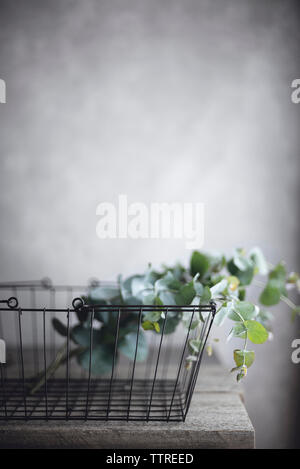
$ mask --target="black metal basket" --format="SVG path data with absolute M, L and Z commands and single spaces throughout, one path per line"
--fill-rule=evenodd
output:
M 0 420 L 89 420 L 184 421 L 187 415 L 198 375 L 203 353 L 212 324 L 215 312 L 215 303 L 198 306 L 162 306 L 86 305 L 80 298 L 87 293 L 87 287 L 77 286 L 54 286 L 48 278 L 38 282 L 22 282 L 10 284 L 0 284 L 0 344 L 2 348 L 0 408 Z M 92 370 L 95 314 L 104 310 L 109 313 L 115 331 L 109 371 L 102 376 L 94 376 Z M 87 349 L 89 365 L 85 371 L 76 362 L 73 343 L 70 339 L 70 332 L 78 320 L 79 312 L 89 313 L 89 343 Z M 145 331 L 149 351 L 146 359 L 141 363 L 137 359 L 142 316 L 145 311 L 160 309 L 164 318 L 160 332 Z M 136 316 L 136 335 L 133 361 L 118 353 L 118 342 L 122 328 L 122 319 L 130 313 Z M 191 315 L 188 327 L 181 327 L 174 333 L 167 333 L 169 317 L 179 312 Z M 56 333 L 51 323 L 54 318 L 59 318 L 66 328 L 66 335 L 64 339 Z M 191 340 L 196 338 L 201 345 L 192 361 L 187 362 Z M 204 319 L 200 330 L 195 331 L 192 327 L 194 316 L 200 312 Z M 64 355 L 61 366 L 56 370 L 54 364 L 63 347 Z M 41 379 L 39 387 L 33 392 L 37 378 Z M 2 352 L 6 346 L 6 360 Z M 89 287 L 98 284 L 94 280 Z

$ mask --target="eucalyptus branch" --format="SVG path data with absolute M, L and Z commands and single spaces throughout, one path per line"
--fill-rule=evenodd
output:
M 65 361 L 80 353 L 84 350 L 82 347 L 77 347 L 79 348 L 72 350 L 69 354 L 69 358 L 67 355 L 67 342 L 59 350 L 55 358 L 47 368 L 45 372 L 42 372 L 37 375 L 37 378 L 41 376 L 39 380 L 30 390 L 30 395 L 35 394 L 48 379 L 56 372 L 59 367 L 65 363 Z
M 248 341 L 257 344 L 263 344 L 268 338 L 270 314 L 263 311 L 264 305 L 268 308 L 282 301 L 296 314 L 300 313 L 299 308 L 285 293 L 286 282 L 299 287 L 300 275 L 294 272 L 288 275 L 284 264 L 271 265 L 266 261 L 261 250 L 256 247 L 247 253 L 242 249 L 236 249 L 228 260 L 222 253 L 218 255 L 193 251 L 188 268 L 180 266 L 166 267 L 161 271 L 147 270 L 145 274 L 134 275 L 124 280 L 120 276 L 117 288 L 98 286 L 89 290 L 89 294 L 85 299 L 87 304 L 116 304 L 116 299 L 123 305 L 143 305 L 146 297 L 147 304 L 165 306 L 171 304 L 181 307 L 189 305 L 206 304 L 212 299 L 218 303 L 216 316 L 220 315 L 219 325 L 227 318 L 235 323 L 230 334 L 245 340 L 242 350 L 234 350 L 233 357 L 236 364 L 235 370 L 239 369 L 238 380 L 244 377 L 255 358 L 254 351 L 247 350 Z M 115 343 L 116 324 L 114 315 L 107 316 L 108 311 L 97 311 L 94 319 L 102 325 L 94 329 L 93 347 L 97 350 L 92 365 L 91 373 L 101 375 L 110 372 L 109 358 Z M 79 365 L 88 370 L 90 365 L 88 353 L 78 353 L 85 350 L 90 338 L 90 317 L 78 316 L 79 322 L 71 329 L 70 338 L 79 347 L 73 352 L 77 357 Z M 119 323 L 119 333 L 122 337 L 118 350 L 130 360 L 134 360 L 136 325 L 136 315 L 126 310 Z M 142 312 L 140 336 L 143 337 L 144 331 L 153 331 L 159 333 L 164 320 L 163 309 L 155 308 Z M 186 359 L 189 366 L 204 345 L 200 343 L 201 333 L 201 323 L 203 319 L 200 315 L 193 319 L 194 338 L 189 341 L 191 355 Z M 37 377 L 38 382 L 31 392 L 35 392 L 56 370 L 66 360 L 66 350 L 62 348 L 44 374 Z M 190 317 L 181 312 L 174 312 L 169 318 L 164 334 L 172 334 L 181 323 L 188 329 Z M 244 299 L 250 284 L 263 288 L 259 300 L 262 308 Z M 53 324 L 57 332 L 66 337 L 68 332 L 65 326 L 57 320 Z M 268 278 L 266 283 L 254 278 L 256 274 L 264 275 L 268 272 Z M 147 357 L 147 342 L 145 338 L 142 353 L 143 357 Z M 137 280 L 141 290 L 136 290 Z

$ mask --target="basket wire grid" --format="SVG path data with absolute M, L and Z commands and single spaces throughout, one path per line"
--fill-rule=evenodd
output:
M 10 284 L 0 284 L 0 338 L 6 343 L 6 363 L 0 363 L 0 420 L 103 420 L 148 421 L 185 421 L 195 387 L 205 347 L 215 314 L 214 302 L 201 306 L 92 305 L 84 304 L 81 295 L 86 295 L 88 290 L 101 283 L 93 280 L 88 287 L 76 286 L 54 286 L 48 278 L 38 282 L 22 282 Z M 110 370 L 106 375 L 96 376 L 92 371 L 95 313 L 106 310 L 113 319 L 115 331 Z M 88 367 L 85 371 L 78 365 L 74 357 L 74 348 L 71 338 L 72 327 L 78 322 L 78 312 L 85 310 L 89 315 Z M 143 312 L 160 310 L 164 317 L 160 333 L 149 331 L 143 332 L 147 338 L 149 352 L 143 363 L 137 360 Z M 128 312 L 136 315 L 136 332 L 132 361 L 120 354 L 118 348 L 122 319 Z M 169 317 L 184 312 L 190 316 L 189 326 L 173 333 L 167 333 Z M 194 338 L 200 341 L 200 348 L 188 370 L 186 358 L 190 355 L 189 341 Z M 53 373 L 49 373 L 49 366 L 57 357 L 61 350 L 62 340 L 66 357 L 62 366 Z M 51 324 L 52 318 L 59 318 L 65 325 L 67 331 L 65 340 L 58 336 Z M 192 327 L 194 316 L 199 313 L 205 319 L 197 333 Z M 45 377 L 41 387 L 35 393 L 31 391 L 38 375 Z M 113 285 L 106 281 L 100 284 Z

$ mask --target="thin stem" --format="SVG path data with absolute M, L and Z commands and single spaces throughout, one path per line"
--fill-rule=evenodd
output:
M 45 383 L 46 379 L 48 380 L 54 373 L 60 365 L 63 358 L 65 356 L 67 344 L 65 343 L 58 351 L 56 356 L 52 362 L 47 368 L 43 374 L 41 378 L 35 386 L 31 389 L 30 394 L 34 394 L 37 390 L 39 390 L 41 386 Z
M 295 309 L 297 307 L 296 304 L 293 303 L 289 298 L 284 295 L 281 295 L 280 297 L 281 301 L 285 302 L 291 309 Z
M 62 364 L 66 361 L 67 357 L 67 343 L 65 343 L 58 351 L 56 356 L 45 372 L 40 373 L 37 377 L 37 378 L 41 376 L 40 380 L 38 381 L 30 391 L 31 396 L 32 395 L 37 392 L 40 388 L 45 382 L 47 380 L 51 377 Z M 70 352 L 69 357 L 70 358 L 80 353 L 85 349 L 81 347 L 78 347 L 78 348 Z
M 248 336 L 248 331 L 246 326 L 245 323 L 244 319 L 238 311 L 235 311 L 236 313 L 240 318 L 246 330 L 246 335 L 244 345 L 243 351 L 245 352 L 247 350 Z M 244 367 L 245 365 L 246 356 L 244 352 L 243 365 Z

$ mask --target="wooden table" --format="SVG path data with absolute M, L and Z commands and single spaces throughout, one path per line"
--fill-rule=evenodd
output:
M 24 422 L 0 422 L 0 448 L 115 448 L 172 448 L 176 449 L 201 448 L 254 448 L 255 442 L 254 430 L 243 402 L 242 388 L 236 383 L 231 375 L 213 360 L 206 359 L 202 366 L 189 413 L 185 423 L 137 422 L 97 422 L 93 421 L 83 422 L 70 421 L 66 422 L 62 421 L 40 422 L 36 421 Z

